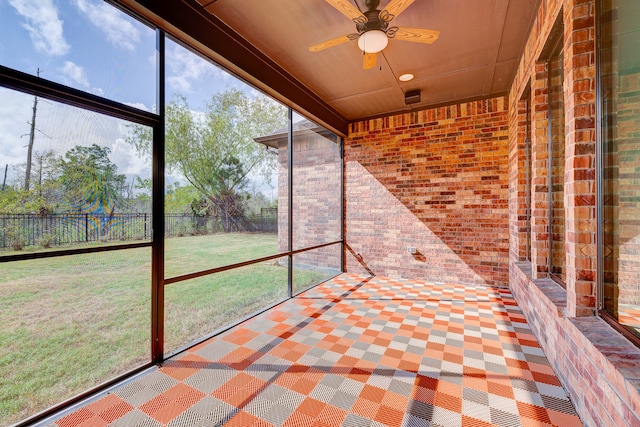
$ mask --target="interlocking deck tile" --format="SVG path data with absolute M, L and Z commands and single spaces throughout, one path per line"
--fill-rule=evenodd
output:
M 58 420 L 58 427 L 75 427 L 87 425 L 194 426 L 198 425 L 312 427 L 329 426 L 416 427 L 556 425 L 566 427 L 583 425 L 509 291 L 505 289 L 445 283 L 435 283 L 343 274 L 169 360 L 158 370 L 120 388 L 111 394 Z

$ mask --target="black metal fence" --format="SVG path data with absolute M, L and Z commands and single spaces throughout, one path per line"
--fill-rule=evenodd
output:
M 49 247 L 105 241 L 124 241 L 147 240 L 151 239 L 152 215 L 148 213 L 94 214 L 63 213 L 42 215 L 34 214 L 0 214 L 0 249 L 9 249 L 20 250 L 28 246 Z M 165 219 L 165 235 L 170 237 L 219 233 L 223 231 L 223 221 L 219 216 L 196 216 L 188 214 L 166 214 Z M 260 215 L 238 218 L 234 218 L 229 222 L 233 225 L 231 231 L 277 233 L 277 212 L 264 212 Z

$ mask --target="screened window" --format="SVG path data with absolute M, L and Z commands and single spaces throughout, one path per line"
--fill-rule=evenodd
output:
M 565 138 L 563 48 L 563 32 L 562 14 L 560 14 L 553 27 L 536 65 L 535 78 L 532 82 L 532 102 L 533 106 L 532 119 L 533 143 L 530 156 L 532 199 L 531 242 L 530 249 L 535 278 L 548 277 L 564 286 L 566 273 L 565 240 L 564 174 L 565 162 Z
M 565 240 L 564 174 L 565 166 L 565 127 L 563 82 L 564 78 L 563 67 L 563 54 L 561 49 L 547 61 L 548 81 L 548 126 L 549 138 L 548 142 L 549 158 L 549 244 L 550 251 L 549 264 L 549 272 L 552 278 L 564 285 L 566 273 L 566 260 L 564 244 Z
M 531 119 L 532 115 L 531 110 L 531 87 L 530 83 L 526 88 L 518 104 L 518 175 L 517 180 L 518 202 L 517 213 L 518 257 L 519 261 L 531 261 L 531 254 L 532 240 L 531 236 L 532 190 L 532 158 Z
M 150 349 L 151 251 L 152 220 L 150 194 L 138 184 L 151 178 L 151 156 L 139 155 L 125 139 L 130 129 L 150 131 L 149 127 L 0 87 L 0 105 L 13 106 L 0 114 L 3 125 L 0 153 L 5 173 L 0 193 L 0 300 L 3 314 L 0 318 L 1 377 L 9 380 L 0 382 L 0 410 L 5 420 L 16 421 L 148 362 Z M 38 131 L 31 133 L 26 122 L 35 118 Z
M 168 95 L 165 111 L 166 116 L 165 145 L 165 179 L 167 190 L 165 196 L 165 276 L 171 277 L 235 264 L 274 255 L 287 250 L 278 246 L 279 236 L 287 236 L 287 222 L 278 221 L 280 216 L 286 217 L 288 211 L 278 209 L 278 200 L 286 199 L 289 192 L 287 180 L 279 178 L 279 161 L 287 156 L 288 109 L 234 77 L 211 62 L 172 40 L 167 39 L 167 59 L 165 90 Z M 148 151 L 151 147 L 148 137 L 140 135 L 139 141 Z
M 604 317 L 621 326 L 623 332 L 640 345 L 640 221 L 640 172 L 637 167 L 640 162 L 640 140 L 637 135 L 640 116 L 640 4 L 632 1 L 614 0 L 603 0 L 599 2 L 600 72 L 601 111 L 602 115 L 600 163 L 600 204 L 601 220 L 600 251 L 601 255 L 600 276 L 600 308 Z

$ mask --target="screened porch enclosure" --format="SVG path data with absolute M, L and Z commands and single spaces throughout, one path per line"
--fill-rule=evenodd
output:
M 0 425 L 269 425 L 387 425 L 538 425 L 633 426 L 640 423 L 640 265 L 638 207 L 638 130 L 640 7 L 634 0 L 480 0 L 463 5 L 451 0 L 324 1 L 138 0 L 88 0 L 26 3 L 0 1 L 0 379 Z M 397 14 L 385 18 L 404 30 L 375 56 L 375 67 L 365 67 L 352 20 L 372 5 Z M 431 44 L 406 41 L 407 27 L 440 31 Z M 323 39 L 337 43 L 320 51 L 308 50 Z

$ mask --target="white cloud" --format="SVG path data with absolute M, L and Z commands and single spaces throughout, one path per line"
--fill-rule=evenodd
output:
M 28 135 L 30 128 L 29 122 L 31 119 L 33 104 L 33 97 L 20 94 L 16 92 L 6 89 L 0 89 L 0 166 L 3 174 L 6 163 L 9 164 L 9 172 L 13 165 L 26 161 L 26 150 L 25 146 L 28 142 L 28 138 L 23 135 Z
M 64 82 L 70 86 L 82 89 L 99 96 L 104 96 L 104 90 L 100 87 L 91 87 L 85 69 L 81 66 L 69 61 L 65 61 L 61 70 Z
M 124 102 L 124 104 L 125 104 L 132 107 L 137 108 L 144 111 L 151 112 L 155 112 L 155 106 L 152 108 L 150 108 L 143 103 L 137 102 Z
M 86 76 L 84 68 L 70 61 L 65 61 L 63 66 L 62 71 L 65 77 L 75 84 L 75 86 L 79 86 L 85 88 L 89 88 L 89 82 Z
M 36 50 L 51 56 L 61 56 L 67 54 L 70 48 L 63 35 L 63 21 L 59 18 L 57 9 L 52 0 L 9 0 L 9 4 L 27 21 L 22 25 L 28 32 Z
M 110 158 L 118 167 L 118 173 L 124 174 L 141 176 L 143 178 L 150 178 L 151 174 L 150 156 L 140 156 L 132 145 L 128 144 L 123 138 L 117 138 L 111 149 Z
M 173 91 L 181 93 L 192 93 L 192 86 L 204 78 L 214 80 L 225 79 L 229 78 L 229 74 L 219 69 L 218 67 L 183 48 L 176 45 L 167 48 L 167 57 L 166 62 L 169 68 L 169 71 L 166 79 L 168 84 Z
M 114 7 L 103 1 L 96 2 L 89 0 L 75 0 L 75 3 L 79 10 L 87 16 L 93 24 L 103 32 L 109 41 L 115 45 L 131 51 L 135 50 L 135 44 L 140 41 L 140 32 L 124 14 Z

